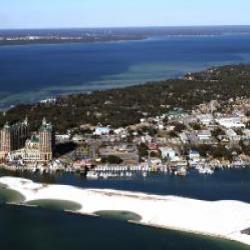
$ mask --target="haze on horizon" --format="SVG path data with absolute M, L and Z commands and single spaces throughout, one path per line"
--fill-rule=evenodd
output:
M 240 25 L 250 25 L 250 0 L 245 0 L 232 1 L 224 0 L 212 0 L 208 1 L 192 0 L 177 0 L 173 1 L 167 0 L 127 0 L 125 1 L 119 0 L 33 0 L 1 0 L 0 9 L 0 29 L 43 28 L 57 28 L 112 27 L 132 27 L 155 26 L 185 26 Z

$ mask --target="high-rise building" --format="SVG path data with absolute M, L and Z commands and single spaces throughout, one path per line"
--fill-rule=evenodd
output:
M 53 152 L 54 148 L 55 140 L 54 132 L 52 124 L 47 122 L 45 118 L 43 119 L 42 124 L 38 132 L 34 132 L 30 139 L 29 126 L 27 118 L 22 122 L 10 126 L 7 122 L 0 132 L 1 137 L 0 144 L 0 159 L 3 161 L 9 161 L 21 160 L 25 163 L 32 164 L 37 163 L 48 164 L 53 158 Z
M 1 131 L 0 130 L 1 141 L 0 150 L 3 152 L 7 153 L 11 151 L 17 150 L 24 147 L 26 141 L 29 136 L 29 127 L 28 120 L 27 118 L 22 122 L 20 122 L 13 125 L 9 125 L 7 122 Z
M 41 160 L 45 162 L 51 161 L 53 157 L 53 153 L 54 143 L 55 142 L 54 137 L 55 139 L 54 134 L 53 127 L 51 123 L 47 123 L 46 119 L 44 118 L 42 122 L 42 124 L 39 130 L 39 148 L 41 156 Z

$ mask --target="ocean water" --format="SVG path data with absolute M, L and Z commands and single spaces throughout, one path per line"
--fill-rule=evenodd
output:
M 72 215 L 61 212 L 35 208 L 29 208 L 6 206 L 0 206 L 0 235 L 1 249 L 6 250 L 15 250 L 19 249 L 34 250 L 66 250 L 70 249 L 75 250 L 81 250 L 85 249 L 90 250 L 104 249 L 137 250 L 184 250 L 246 250 L 250 248 L 237 243 L 217 239 L 178 232 L 151 228 L 128 224 L 124 222 L 112 220 Z
M 184 75 L 185 73 L 204 69 L 211 66 L 238 63 L 250 63 L 250 34 L 243 35 L 236 32 L 229 35 L 199 36 L 169 36 L 153 37 L 148 40 L 123 42 L 70 44 L 40 45 L 10 46 L 0 46 L 0 107 L 4 108 L 17 103 L 27 103 L 37 101 L 49 97 L 64 94 L 93 90 L 127 86 L 144 83 L 148 81 L 179 77 Z

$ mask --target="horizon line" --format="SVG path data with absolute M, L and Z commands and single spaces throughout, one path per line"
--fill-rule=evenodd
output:
M 219 24 L 216 24 L 212 25 L 170 25 L 162 26 L 164 25 L 160 25 L 136 26 L 97 26 L 89 27 L 91 26 L 81 27 L 35 27 L 27 27 L 7 28 L 0 28 L 0 30 L 49 30 L 62 29 L 60 30 L 67 29 L 126 29 L 153 28 L 189 28 L 216 27 L 250 27 L 250 24 L 229 24 L 223 25 Z

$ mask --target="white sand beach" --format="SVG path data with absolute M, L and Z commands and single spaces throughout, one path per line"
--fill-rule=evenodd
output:
M 25 198 L 25 202 L 37 200 L 65 200 L 78 203 L 83 207 L 77 213 L 84 214 L 94 214 L 99 211 L 128 211 L 139 215 L 142 220 L 138 222 L 145 225 L 171 229 L 218 237 L 236 241 L 250 245 L 250 236 L 240 232 L 250 227 L 250 204 L 237 201 L 221 201 L 211 202 L 172 196 L 165 196 L 151 195 L 140 193 L 111 190 L 91 189 L 83 189 L 71 186 L 56 185 L 38 184 L 26 179 L 11 177 L 0 177 L 0 184 L 4 184 L 9 188 L 22 194 Z

